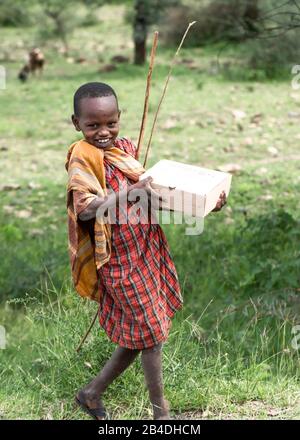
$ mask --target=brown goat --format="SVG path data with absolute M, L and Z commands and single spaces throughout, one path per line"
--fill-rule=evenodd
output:
M 39 48 L 33 48 L 29 53 L 29 58 L 28 62 L 24 65 L 20 72 L 19 71 L 18 77 L 21 81 L 25 82 L 28 78 L 28 77 L 31 72 L 34 76 L 37 71 L 41 74 L 42 74 L 44 65 L 45 63 L 45 59 L 43 54 Z

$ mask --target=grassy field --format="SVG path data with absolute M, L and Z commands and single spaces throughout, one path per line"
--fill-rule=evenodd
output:
M 292 328 L 299 323 L 300 240 L 299 215 L 300 155 L 299 151 L 300 91 L 292 90 L 291 79 L 273 82 L 230 81 L 222 69 L 217 71 L 218 51 L 212 49 L 183 49 L 178 60 L 158 122 L 148 166 L 163 158 L 215 168 L 230 164 L 240 165 L 240 170 L 234 174 L 227 208 L 206 218 L 204 233 L 198 236 L 185 236 L 185 225 L 163 225 L 180 278 L 185 305 L 173 321 L 170 337 L 164 348 L 164 371 L 166 395 L 170 401 L 175 418 L 268 418 L 297 419 L 300 415 L 299 370 L 299 351 L 292 348 Z M 0 351 L 0 419 L 80 419 L 85 417 L 73 404 L 74 393 L 97 373 L 114 348 L 97 324 L 80 354 L 75 354 L 75 347 L 94 313 L 95 305 L 81 300 L 71 286 L 67 244 L 65 193 L 67 177 L 64 165 L 68 144 L 79 138 L 70 121 L 73 93 L 79 85 L 90 80 L 110 83 L 118 93 L 122 115 L 121 134 L 136 141 L 141 118 L 147 68 L 124 63 L 111 73 L 98 72 L 112 56 L 121 53 L 132 57 L 131 31 L 114 9 L 110 9 L 100 26 L 77 29 L 71 39 L 71 58 L 84 56 L 87 62 L 80 64 L 61 56 L 53 42 L 44 48 L 47 60 L 44 76 L 22 85 L 16 77 L 25 52 L 23 45 L 32 41 L 34 30 L 3 29 L 2 59 L 7 50 L 12 49 L 13 59 L 0 61 L 7 71 L 7 88 L 0 91 L 0 142 L 1 172 L 0 243 L 2 256 L 0 270 L 0 322 L 7 330 L 7 347 Z M 106 404 L 115 419 L 151 418 L 150 404 L 145 390 L 140 362 L 136 362 L 106 393 Z M 159 46 L 154 74 L 149 117 L 151 121 L 158 102 L 173 51 Z M 119 17 L 118 32 L 112 32 L 112 17 Z M 104 38 L 110 31 L 112 36 L 107 43 Z

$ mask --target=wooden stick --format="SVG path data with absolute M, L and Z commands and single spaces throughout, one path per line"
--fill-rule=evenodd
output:
M 136 158 L 138 161 L 140 149 L 143 141 L 145 128 L 147 117 L 148 112 L 149 100 L 151 81 L 155 55 L 158 41 L 158 31 L 154 32 L 153 42 L 150 59 L 149 69 L 147 78 L 147 82 L 145 94 L 144 108 L 143 113 L 139 136 L 138 143 L 136 151 Z
M 83 337 L 81 341 L 76 350 L 77 354 L 80 351 L 81 347 L 85 341 L 91 330 L 95 322 L 98 315 L 99 310 L 100 306 L 99 306 L 91 324 L 90 325 L 87 331 Z
M 149 141 L 146 150 L 146 152 L 143 166 L 145 167 L 147 162 L 149 149 L 150 149 L 152 138 L 158 115 L 162 102 L 166 93 L 167 88 L 170 78 L 174 64 L 175 64 L 176 58 L 187 35 L 191 26 L 192 26 L 197 22 L 195 21 L 190 23 L 189 24 L 185 32 L 179 45 L 173 58 L 165 84 L 161 98 L 159 102 L 157 110 L 155 114 L 153 124 L 151 130 Z

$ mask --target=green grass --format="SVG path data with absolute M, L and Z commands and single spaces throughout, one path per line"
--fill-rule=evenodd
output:
M 192 418 L 299 418 L 299 352 L 291 347 L 292 326 L 299 324 L 300 239 L 299 226 L 299 136 L 300 92 L 292 90 L 289 80 L 268 82 L 232 82 L 221 73 L 211 72 L 218 53 L 211 49 L 183 49 L 174 71 L 158 122 L 148 166 L 163 158 L 215 168 L 226 163 L 237 163 L 243 168 L 233 179 L 228 205 L 222 212 L 207 216 L 203 235 L 185 236 L 185 225 L 163 225 L 182 285 L 185 307 L 174 318 L 169 339 L 164 348 L 164 371 L 166 394 L 177 417 Z M 74 393 L 97 373 L 114 348 L 97 323 L 79 355 L 74 351 L 94 312 L 95 304 L 82 302 L 71 286 L 67 248 L 65 193 L 67 179 L 64 164 L 67 148 L 78 136 L 70 121 L 73 93 L 78 86 L 91 79 L 109 82 L 117 91 L 122 111 L 121 135 L 137 140 L 142 111 L 147 66 L 119 65 L 115 72 L 100 74 L 99 54 L 107 62 L 116 53 L 132 54 L 130 29 L 122 24 L 107 43 L 104 36 L 112 28 L 109 16 L 101 25 L 77 30 L 71 38 L 71 56 L 86 56 L 87 64 L 70 63 L 59 55 L 52 43 L 45 47 L 47 62 L 44 76 L 22 85 L 16 79 L 23 52 L 16 44 L 23 35 L 22 30 L 8 29 L 3 30 L 4 47 L 16 49 L 15 62 L 0 61 L 7 69 L 7 89 L 0 91 L 0 132 L 1 184 L 20 184 L 20 189 L 1 191 L 0 240 L 2 255 L 0 270 L 0 324 L 5 326 L 8 336 L 7 348 L 0 351 L 0 417 L 11 419 L 77 419 L 86 417 L 72 405 Z M 107 390 L 105 402 L 115 418 L 151 418 L 150 404 L 144 386 L 141 365 L 138 361 Z M 159 46 L 153 79 L 147 137 L 173 51 Z M 231 114 L 234 109 L 243 110 L 247 116 L 237 123 Z M 190 69 L 179 61 L 191 57 L 197 69 Z M 26 40 L 30 41 L 34 31 L 26 29 Z M 276 158 L 269 152 L 269 146 L 277 149 Z M 253 122 L 253 116 L 261 113 L 258 124 Z
M 224 417 L 241 409 L 245 403 L 265 402 L 258 417 L 265 417 L 268 412 L 280 409 L 279 416 L 284 417 L 280 410 L 286 409 L 292 418 L 297 416 L 298 389 L 297 374 L 291 364 L 291 356 L 294 363 L 299 365 L 299 358 L 286 349 L 289 344 L 288 335 L 284 336 L 287 324 L 282 329 L 280 319 L 273 320 L 273 325 L 266 325 L 262 333 L 256 325 L 258 318 L 252 310 L 253 303 L 241 322 L 232 311 L 214 312 L 215 324 L 206 332 L 202 326 L 202 317 L 178 315 L 173 324 L 171 335 L 164 348 L 164 371 L 166 395 L 170 399 L 175 417 L 194 411 L 209 411 L 212 418 L 222 411 Z M 80 336 L 84 333 L 94 309 L 90 303 L 82 308 L 82 300 L 76 297 L 71 289 L 64 287 L 58 292 L 49 285 L 46 295 L 39 291 L 39 299 L 30 297 L 23 299 L 24 314 L 19 313 L 13 324 L 12 319 L 15 314 L 12 302 L 2 314 L 9 335 L 5 358 L 1 360 L 1 409 L 4 417 L 14 419 L 75 419 L 85 417 L 73 407 L 74 392 L 95 375 L 114 349 L 103 331 L 95 327 L 80 354 L 74 352 Z M 130 369 L 110 386 L 104 397 L 114 418 L 151 418 L 150 406 L 145 389 L 140 361 L 136 361 Z M 270 346 L 275 344 L 278 351 L 270 355 Z M 251 418 L 253 413 L 249 411 L 245 415 Z M 279 332 L 282 337 L 277 341 Z

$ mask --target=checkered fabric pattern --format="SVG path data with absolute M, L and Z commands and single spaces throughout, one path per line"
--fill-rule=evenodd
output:
M 183 302 L 176 270 L 165 235 L 159 224 L 152 223 L 144 224 L 140 223 L 136 224 L 131 223 L 121 224 L 115 223 L 112 227 L 112 251 L 110 260 L 99 269 L 100 282 L 103 293 L 99 311 L 99 322 L 111 341 L 121 346 L 133 349 L 141 349 L 148 348 L 167 339 L 171 325 L 171 319 L 182 306 Z M 104 160 L 107 187 L 116 192 L 122 187 L 135 183 L 118 169 Z M 122 138 L 118 143 L 118 147 L 135 157 L 135 147 L 129 140 Z

